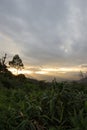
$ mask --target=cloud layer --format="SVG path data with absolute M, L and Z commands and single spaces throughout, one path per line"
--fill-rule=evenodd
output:
M 80 0 L 2 0 L 0 3 L 0 50 L 1 54 L 5 52 L 7 52 L 8 55 L 12 55 L 18 53 L 23 59 L 26 64 L 28 64 L 38 66 L 49 66 L 47 67 L 54 66 L 62 66 L 60 67 L 67 66 L 77 66 L 81 64 L 86 64 L 87 62 L 87 1 L 85 0 L 84 1 Z

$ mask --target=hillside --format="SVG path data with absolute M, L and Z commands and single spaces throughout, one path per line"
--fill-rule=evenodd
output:
M 87 87 L 83 83 L 71 82 L 62 82 L 58 83 L 55 79 L 52 83 L 47 83 L 43 81 L 38 81 L 33 79 L 29 79 L 22 75 L 14 76 L 9 71 L 6 75 L 6 73 L 0 74 L 0 130 L 73 130 L 82 130 L 86 130 L 87 128 Z

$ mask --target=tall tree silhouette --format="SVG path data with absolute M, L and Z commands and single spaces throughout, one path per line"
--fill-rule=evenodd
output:
M 13 58 L 12 61 L 9 61 L 9 65 L 12 67 L 16 68 L 17 69 L 17 73 L 18 75 L 18 70 L 23 68 L 24 66 L 21 59 L 17 53 Z
M 5 56 L 0 59 L 0 72 L 6 72 L 7 71 L 7 67 L 5 63 L 7 55 L 6 53 Z

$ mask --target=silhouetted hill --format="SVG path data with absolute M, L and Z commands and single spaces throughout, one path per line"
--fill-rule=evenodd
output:
M 87 77 L 85 78 L 83 78 L 79 80 L 79 83 L 87 83 Z

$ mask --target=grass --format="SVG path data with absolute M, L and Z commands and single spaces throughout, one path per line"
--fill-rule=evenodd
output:
M 35 80 L 31 80 L 24 78 L 25 77 L 19 78 L 22 76 L 16 77 L 14 76 L 9 78 L 9 77 L 4 75 L 0 75 L 1 76 L 0 81 L 0 130 L 87 130 L 87 85 L 85 84 L 74 82 L 70 82 L 72 83 L 65 82 L 57 83 L 56 81 L 51 83 L 40 82 Z

